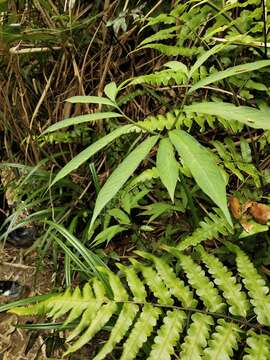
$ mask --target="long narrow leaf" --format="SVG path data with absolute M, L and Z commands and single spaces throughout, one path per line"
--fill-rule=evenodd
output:
M 200 56 L 192 67 L 191 67 L 189 75 L 191 77 L 194 72 L 211 56 L 224 49 L 227 45 L 228 44 L 218 44 L 209 50 L 205 52 Z
M 228 222 L 232 225 L 231 217 L 230 216 L 227 205 L 226 192 L 226 185 L 224 179 L 220 170 L 210 153 L 204 148 L 189 134 L 182 130 L 174 130 L 169 132 L 169 137 L 182 158 L 184 163 L 189 169 L 196 182 L 203 191 L 220 207 Z
M 102 272 L 98 271 L 97 269 L 101 267 L 103 267 L 107 268 L 106 264 L 102 261 L 100 257 L 90 250 L 85 247 L 79 240 L 66 229 L 63 226 L 56 223 L 52 221 L 46 221 L 49 225 L 63 236 L 67 240 L 69 244 L 73 246 L 74 248 L 80 255 L 85 261 L 86 264 L 91 270 L 95 276 L 97 276 L 99 280 L 101 280 L 107 288 L 109 292 L 110 290 L 108 286 L 107 281 Z M 71 256 L 70 252 L 69 255 Z
M 144 141 L 127 156 L 124 160 L 114 171 L 104 185 L 100 191 L 97 198 L 93 215 L 90 228 L 102 210 L 106 205 L 114 196 L 117 193 L 139 165 L 141 161 L 145 158 L 157 141 L 159 137 L 157 136 L 152 136 Z
M 174 155 L 174 149 L 171 142 L 168 138 L 163 138 L 160 142 L 157 154 L 157 160 L 156 164 L 160 179 L 168 191 L 168 192 L 173 203 L 174 201 L 174 195 L 176 184 L 178 179 L 179 167 Z
M 120 136 L 132 130 L 133 125 L 125 125 L 115 130 L 94 143 L 81 152 L 76 156 L 61 169 L 52 182 L 51 186 L 64 177 L 76 169 L 89 159 L 92 156 L 111 142 Z
M 122 117 L 122 115 L 118 113 L 114 112 L 98 112 L 96 113 L 83 115 L 71 118 L 66 119 L 56 123 L 46 129 L 42 134 L 43 135 L 69 126 L 81 124 L 87 122 L 88 122 L 105 119 L 112 118 Z
M 261 128 L 266 130 L 270 130 L 270 108 L 264 109 L 261 110 L 246 106 L 235 106 L 234 104 L 222 102 L 203 102 L 201 103 L 196 103 L 184 107 L 184 111 L 189 112 L 195 112 L 218 116 L 227 120 L 236 120 L 249 126 L 253 128 Z
M 189 94 L 198 89 L 205 86 L 210 84 L 232 76 L 247 72 L 251 72 L 267 66 L 270 66 L 270 60 L 260 60 L 255 62 L 231 67 L 223 71 L 220 71 L 201 80 L 192 86 L 189 90 Z
M 95 96 L 76 96 L 66 99 L 67 102 L 74 103 L 91 103 L 96 104 L 107 105 L 115 107 L 117 107 L 116 103 L 107 98 Z

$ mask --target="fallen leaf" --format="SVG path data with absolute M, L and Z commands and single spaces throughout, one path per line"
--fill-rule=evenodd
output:
M 264 204 L 262 204 L 254 202 L 250 208 L 250 212 L 255 221 L 256 221 L 261 224 L 267 224 L 267 223 L 270 219 L 270 207 Z
M 249 223 L 246 216 L 243 216 L 241 220 L 240 221 L 241 226 L 242 226 L 247 233 L 250 233 L 251 232 L 253 228 L 253 224 Z
M 242 214 L 241 207 L 241 205 L 237 197 L 231 196 L 229 199 L 229 207 L 232 214 L 235 219 L 240 219 Z
M 249 208 L 251 208 L 254 204 L 258 204 L 256 202 L 249 200 L 243 205 L 242 210 L 242 212 L 243 214 L 247 212 Z

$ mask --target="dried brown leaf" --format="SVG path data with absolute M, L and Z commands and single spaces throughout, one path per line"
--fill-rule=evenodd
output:
M 267 223 L 270 219 L 270 207 L 264 204 L 262 204 L 254 202 L 249 210 L 251 214 L 255 221 L 261 224 L 267 224 Z
M 235 219 L 240 219 L 241 215 L 242 215 L 241 206 L 240 202 L 239 201 L 235 196 L 231 196 L 229 199 L 229 207 L 232 214 Z

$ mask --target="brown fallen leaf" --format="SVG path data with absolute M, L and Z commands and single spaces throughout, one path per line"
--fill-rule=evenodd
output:
M 251 200 L 249 200 L 243 204 L 242 208 L 242 212 L 243 214 L 247 212 L 249 208 L 250 209 L 256 202 L 255 202 Z
M 247 233 L 250 233 L 252 231 L 253 225 L 254 224 L 250 224 L 248 221 L 248 219 L 246 215 L 245 215 L 241 218 L 240 223 L 241 225 Z
M 268 221 L 270 221 L 270 207 L 264 204 L 253 202 L 253 203 L 249 210 L 251 214 L 255 221 L 261 224 L 267 224 Z
M 239 201 L 235 196 L 231 196 L 228 201 L 229 203 L 229 207 L 232 214 L 235 219 L 240 219 L 242 214 L 241 205 Z

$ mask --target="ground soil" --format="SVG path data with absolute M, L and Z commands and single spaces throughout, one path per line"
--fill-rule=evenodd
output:
M 0 297 L 0 304 L 9 302 L 30 296 L 44 294 L 50 292 L 53 283 L 54 275 L 52 268 L 49 264 L 44 264 L 41 272 L 37 273 L 36 268 L 36 255 L 35 250 L 26 256 L 24 256 L 25 250 L 19 249 L 7 245 L 3 248 L 0 248 L 0 280 L 9 280 L 16 281 L 23 286 L 24 289 L 19 298 Z M 0 314 L 0 360 L 34 360 L 39 349 L 42 345 L 44 341 L 40 335 L 28 352 L 27 353 L 30 337 L 30 331 L 16 328 L 16 324 L 30 322 L 34 320 L 29 317 L 21 317 L 19 318 L 15 315 L 5 312 Z M 44 346 L 40 354 L 44 353 Z

